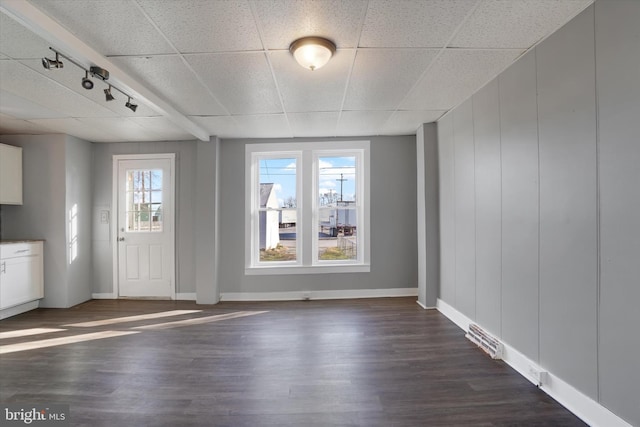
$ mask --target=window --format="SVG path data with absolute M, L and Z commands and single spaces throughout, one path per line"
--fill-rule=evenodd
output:
M 246 274 L 289 274 L 369 271 L 369 141 L 349 141 L 343 142 L 261 144 L 247 144 L 246 149 Z

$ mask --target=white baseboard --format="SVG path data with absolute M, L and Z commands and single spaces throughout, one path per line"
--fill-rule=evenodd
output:
M 592 427 L 632 427 L 631 425 L 588 396 L 578 390 L 549 371 L 539 388 Z M 501 341 L 503 345 L 503 352 L 502 359 L 516 371 L 537 386 L 537 380 L 531 375 L 531 371 L 543 372 L 547 370 L 525 356 L 509 345 Z M 466 332 L 470 323 L 476 323 L 439 298 L 436 305 L 439 311 Z
M 273 301 L 306 300 L 347 299 L 370 298 L 397 297 L 417 296 L 417 288 L 390 288 L 388 289 L 371 289 L 308 291 L 270 292 L 241 292 L 221 293 L 220 298 L 221 301 Z
M 428 307 L 426 306 L 418 300 L 416 300 L 416 303 L 422 308 L 426 310 L 433 310 L 438 308 L 436 307 Z
M 117 296 L 113 293 L 93 293 L 92 296 L 93 299 L 117 299 Z
M 37 300 L 0 310 L 0 319 L 8 318 L 28 311 L 33 310 L 39 307 L 39 300 Z
M 196 293 L 176 293 L 176 300 L 185 300 L 196 301 Z M 117 295 L 113 293 L 93 293 L 92 296 L 93 299 L 118 299 Z

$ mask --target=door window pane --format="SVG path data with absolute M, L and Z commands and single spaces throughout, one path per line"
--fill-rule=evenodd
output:
M 156 169 L 151 170 L 127 170 L 126 191 L 126 228 L 128 232 L 159 232 L 163 231 L 162 202 L 163 193 L 162 188 L 162 170 Z

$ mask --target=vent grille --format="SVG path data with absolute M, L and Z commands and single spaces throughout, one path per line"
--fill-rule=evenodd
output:
M 470 324 L 466 337 L 467 338 L 474 343 L 494 359 L 502 359 L 503 346 L 498 340 L 490 335 L 476 324 Z

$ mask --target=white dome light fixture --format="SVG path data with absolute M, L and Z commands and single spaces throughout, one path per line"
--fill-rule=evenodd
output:
M 292 42 L 289 49 L 296 60 L 301 66 L 312 71 L 316 70 L 326 65 L 336 51 L 336 46 L 334 43 L 327 39 L 319 37 L 304 37 Z

